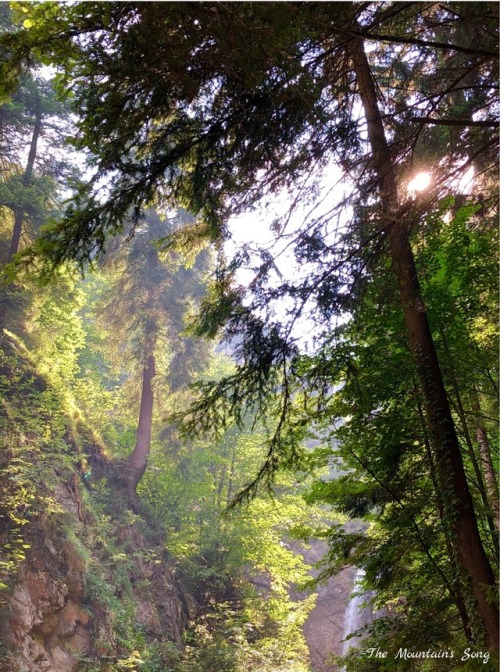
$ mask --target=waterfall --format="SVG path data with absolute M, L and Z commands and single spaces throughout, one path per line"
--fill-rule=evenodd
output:
M 353 591 L 358 592 L 350 600 L 345 614 L 344 633 L 343 638 L 344 638 L 342 656 L 346 656 L 350 648 L 357 648 L 364 637 L 356 637 L 346 640 L 347 636 L 364 626 L 369 624 L 373 619 L 373 615 L 371 602 L 373 596 L 372 591 L 364 593 L 360 592 L 360 584 L 364 576 L 364 570 L 358 569 L 356 573 L 353 585 Z

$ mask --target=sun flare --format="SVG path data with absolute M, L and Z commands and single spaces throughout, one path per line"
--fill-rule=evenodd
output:
M 426 171 L 423 171 L 416 174 L 413 178 L 408 184 L 408 190 L 411 192 L 418 192 L 425 191 L 430 185 L 432 180 L 432 176 L 430 172 Z

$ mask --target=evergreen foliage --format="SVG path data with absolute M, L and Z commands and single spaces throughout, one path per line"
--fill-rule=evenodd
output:
M 0 239 L 6 263 L 32 238 L 10 268 L 1 325 L 4 330 L 3 435 L 20 438 L 4 455 L 3 475 L 10 483 L 2 516 L 10 534 L 2 566 L 7 586 L 23 558 L 23 510 L 51 508 L 45 483 L 57 459 L 70 470 L 77 460 L 61 442 L 64 412 L 53 411 L 52 386 L 69 413 L 98 423 L 112 458 L 130 456 L 129 499 L 137 487 L 200 606 L 185 656 L 154 648 L 135 630 L 133 599 L 120 603 L 116 595 L 127 593 L 127 556 L 106 545 L 104 574 L 89 568 L 89 591 L 106 601 L 122 657 L 116 669 L 171 667 L 179 672 L 210 670 L 305 670 L 299 630 L 309 604 L 291 604 L 289 578 L 304 579 L 304 567 L 285 545 L 290 526 L 310 534 L 317 514 L 304 508 L 297 483 L 324 469 L 305 496 L 309 505 L 327 507 L 338 521 L 316 531 L 329 545 L 321 579 L 349 565 L 365 569 L 364 588 L 374 591 L 378 617 L 367 627 L 363 650 L 383 643 L 390 657 L 378 661 L 355 650 L 342 662 L 348 670 L 398 669 L 397 650 L 426 650 L 487 651 L 493 670 L 499 645 L 495 576 L 498 572 L 498 462 L 496 158 L 498 98 L 498 9 L 491 3 L 235 3 L 43 2 L 2 8 L 0 142 Z M 40 138 L 65 116 L 64 104 L 57 102 L 54 91 L 75 113 L 77 132 L 69 143 L 88 158 L 86 182 L 75 183 L 55 154 L 40 159 Z M 270 244 L 231 242 L 233 228 L 275 208 Z M 34 364 L 20 367 L 6 345 L 9 327 L 24 341 Z M 196 338 L 223 339 L 235 358 L 235 366 L 212 357 Z M 142 377 L 142 401 L 137 439 L 128 390 Z M 412 670 L 450 670 L 448 659 L 411 659 Z M 58 182 L 76 193 L 61 216 L 54 216 Z M 82 270 L 101 264 L 98 277 L 78 285 L 70 270 L 74 261 Z M 207 241 L 213 245 L 217 265 L 206 288 L 200 276 L 208 261 Z M 345 516 L 365 519 L 366 530 L 353 532 L 344 526 Z M 418 192 L 412 179 L 424 170 L 431 174 L 429 188 Z M 42 63 L 58 70 L 51 84 L 32 65 Z M 45 289 L 25 289 L 35 273 L 49 282 Z M 23 395 L 34 395 L 32 417 L 21 411 Z M 97 297 L 106 323 L 91 324 Z M 262 571 L 270 574 L 264 592 L 254 588 Z M 109 496 L 108 486 L 96 475 L 92 488 Z M 458 669 L 488 669 L 476 658 Z M 113 532 L 104 512 L 100 535 Z M 28 461 L 23 436 L 35 442 Z M 11 296 L 25 297 L 16 314 Z M 111 586 L 111 567 L 124 581 Z M 56 448 L 43 458 L 47 436 Z M 151 467 L 141 481 L 152 445 Z M 153 414 L 154 393 L 162 402 Z

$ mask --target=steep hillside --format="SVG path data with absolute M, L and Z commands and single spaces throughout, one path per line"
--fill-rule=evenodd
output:
M 161 670 L 182 646 L 181 633 L 187 618 L 187 598 L 180 588 L 159 537 L 145 518 L 130 512 L 124 504 L 123 489 L 114 477 L 112 469 L 96 439 L 46 381 L 35 373 L 33 366 L 12 341 L 4 344 L 0 373 L 1 395 L 0 430 L 3 447 L 1 458 L 1 482 L 0 541 L 3 549 L 0 559 L 2 590 L 1 632 L 3 642 L 0 661 L 1 672 L 61 672 L 134 669 L 141 660 L 143 670 Z
M 0 440 L 3 446 L 0 465 L 0 484 L 3 494 L 0 506 L 1 672 L 113 672 L 140 670 L 146 672 L 309 672 L 308 651 L 301 629 L 313 604 L 313 597 L 289 598 L 289 587 L 306 576 L 300 555 L 287 550 L 282 541 L 285 515 L 295 517 L 293 496 L 282 495 L 278 503 L 263 498 L 236 512 L 232 522 L 211 509 L 207 494 L 192 502 L 196 489 L 177 504 L 178 512 L 156 511 L 177 496 L 168 465 L 155 466 L 148 482 L 151 505 L 146 498 L 132 512 L 125 481 L 120 478 L 123 460 L 109 458 L 101 439 L 83 419 L 70 390 L 37 373 L 37 364 L 19 339 L 5 335 L 0 356 Z M 191 469 L 184 463 L 184 479 L 195 480 L 199 464 L 204 479 L 211 474 L 207 457 L 200 448 Z M 171 526 L 169 520 L 184 511 L 186 531 Z M 262 586 L 255 579 L 265 577 Z

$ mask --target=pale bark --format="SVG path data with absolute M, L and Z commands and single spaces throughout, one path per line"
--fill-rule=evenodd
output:
M 132 501 L 135 501 L 137 486 L 145 472 L 148 462 L 150 452 L 152 425 L 152 419 L 154 399 L 152 381 L 155 375 L 155 358 L 151 354 L 147 359 L 143 369 L 142 380 L 141 400 L 135 446 L 126 463 L 125 472 L 128 492 Z

